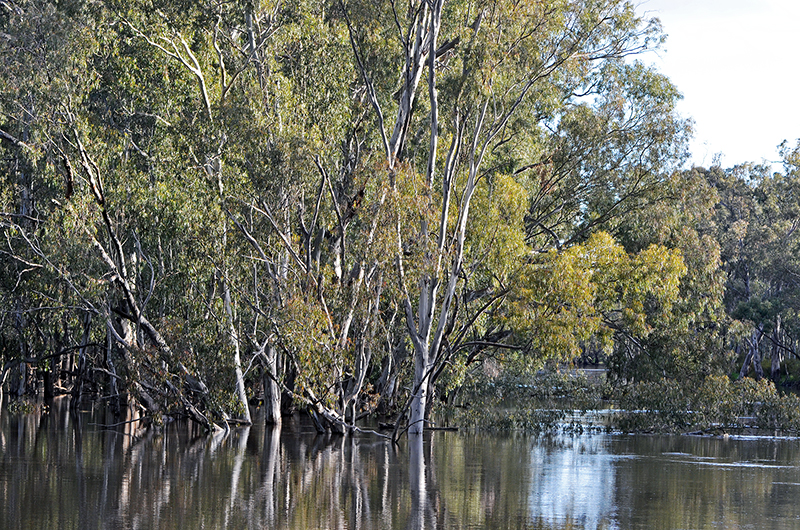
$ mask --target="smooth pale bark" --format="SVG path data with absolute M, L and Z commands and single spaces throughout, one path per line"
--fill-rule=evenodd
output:
M 273 345 L 269 344 L 264 347 L 264 374 L 263 378 L 264 394 L 265 420 L 267 424 L 276 425 L 280 425 L 282 421 L 281 416 L 281 390 L 277 376 L 278 373 L 277 350 Z
M 406 288 L 405 307 L 407 324 L 415 352 L 415 367 L 414 384 L 410 407 L 409 426 L 409 434 L 420 434 L 424 431 L 429 389 L 429 377 L 433 367 L 433 359 L 430 357 L 438 352 L 437 337 L 431 342 L 431 330 L 436 310 L 442 252 L 439 248 L 435 258 L 436 266 L 431 274 L 423 275 L 419 282 L 420 289 L 416 325 L 410 297 Z M 441 24 L 442 8 L 442 0 L 438 0 L 431 5 L 431 10 L 417 28 L 418 41 L 422 41 L 421 34 L 425 31 L 425 42 L 429 56 L 429 95 L 432 110 L 430 120 L 430 149 L 428 155 L 427 181 L 431 186 L 436 162 L 439 131 L 438 122 L 438 98 L 436 88 L 435 63 L 436 45 Z M 404 284 L 402 264 L 402 244 L 400 240 L 400 231 L 398 226 L 398 263 L 401 274 L 401 284 Z M 410 109 L 407 116 L 399 115 L 393 138 L 397 135 L 399 128 L 407 129 L 407 123 L 401 123 L 400 119 L 410 120 Z M 411 57 L 407 57 L 407 64 L 419 64 L 420 76 L 424 60 L 418 55 L 414 55 L 411 62 Z M 423 237 L 428 237 L 428 228 L 423 222 L 422 231 Z M 443 216 L 444 226 L 439 226 L 439 232 L 446 231 L 446 216 Z M 443 307 L 440 316 L 444 318 L 449 308 Z M 460 255 L 455 259 L 460 262 Z M 407 82 L 406 88 L 411 88 Z
M 166 55 L 178 62 L 194 75 L 197 81 L 201 92 L 201 96 L 207 118 L 213 122 L 213 117 L 210 98 L 204 74 L 200 64 L 196 56 L 192 51 L 189 45 L 182 35 L 176 32 L 174 38 L 171 39 L 160 35 L 156 40 L 152 39 L 139 29 L 123 18 L 126 25 L 137 35 L 144 40 L 150 45 L 158 49 Z
M 781 316 L 777 314 L 776 323 L 772 336 L 772 351 L 771 356 L 770 377 L 772 381 L 777 382 L 780 376 L 780 370 L 783 359 L 783 351 L 781 345 Z
M 249 408 L 241 363 L 239 340 L 235 324 L 230 295 L 230 290 L 227 281 L 223 279 L 224 305 L 228 321 L 230 338 L 234 351 L 234 366 L 236 383 L 236 392 L 242 411 L 240 419 L 248 424 L 252 423 Z
M 420 344 L 415 350 L 415 370 L 414 379 L 415 385 L 410 408 L 409 425 L 408 429 L 410 435 L 421 435 L 425 427 L 426 411 L 428 399 L 428 381 L 427 375 L 430 370 L 430 358 L 428 349 L 426 344 Z
M 425 514 L 427 507 L 427 493 L 426 472 L 423 435 L 420 433 L 414 434 L 410 432 L 408 441 L 409 445 L 409 486 L 411 498 L 410 528 L 421 530 L 426 529 L 425 520 Z
M 440 216 L 437 239 L 438 244 L 435 273 L 443 275 L 445 282 L 441 300 L 439 296 L 440 281 L 438 276 L 429 276 L 421 278 L 416 327 L 410 297 L 406 291 L 405 309 L 409 331 L 415 350 L 415 376 L 409 423 L 409 433 L 419 433 L 424 429 L 425 415 L 432 374 L 436 368 L 437 359 L 451 314 L 453 303 L 463 264 L 464 245 L 471 201 L 477 186 L 478 178 L 478 171 L 492 135 L 480 146 L 480 138 L 488 105 L 487 100 L 476 120 L 469 157 L 469 173 L 461 199 L 454 234 L 450 265 L 446 270 L 443 261 L 448 231 L 447 215 Z M 452 175 L 445 175 L 444 180 L 449 187 Z M 445 167 L 452 168 L 449 159 Z M 436 319 L 437 324 L 434 330 L 433 325 Z M 401 267 L 401 282 L 403 281 Z
M 750 338 L 746 339 L 749 348 L 741 369 L 740 371 L 739 378 L 741 379 L 747 376 L 751 363 L 754 369 L 757 381 L 763 377 L 763 369 L 761 363 L 761 352 L 759 347 L 760 341 L 763 335 L 763 325 L 759 325 L 754 329 Z
M 395 167 L 395 163 L 399 158 L 407 136 L 418 87 L 422 77 L 426 58 L 426 53 L 435 48 L 424 49 L 429 37 L 428 31 L 430 27 L 435 26 L 437 33 L 441 22 L 441 2 L 438 2 L 439 10 L 438 14 L 430 11 L 427 1 L 422 9 L 418 11 L 409 31 L 409 38 L 405 41 L 410 44 L 410 49 L 405 58 L 406 62 L 403 75 L 404 83 L 394 129 L 389 144 L 389 164 L 391 168 Z

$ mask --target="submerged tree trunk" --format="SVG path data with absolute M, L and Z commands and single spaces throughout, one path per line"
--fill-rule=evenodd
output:
M 422 344 L 416 349 L 415 356 L 414 393 L 411 398 L 410 412 L 408 430 L 410 435 L 421 435 L 425 426 L 426 413 L 428 402 L 428 376 L 431 366 L 429 352 L 426 344 Z
M 264 348 L 263 356 L 264 360 L 264 372 L 263 376 L 264 394 L 265 420 L 267 424 L 276 425 L 280 425 L 282 421 L 281 416 L 281 389 L 278 380 L 278 367 L 277 350 L 272 344 L 268 344 Z
M 223 288 L 224 304 L 228 322 L 230 340 L 234 351 L 234 365 L 236 392 L 242 411 L 239 418 L 248 424 L 252 423 L 247 397 L 243 373 L 241 365 L 241 361 L 239 340 L 232 308 L 230 293 L 227 279 L 223 278 Z

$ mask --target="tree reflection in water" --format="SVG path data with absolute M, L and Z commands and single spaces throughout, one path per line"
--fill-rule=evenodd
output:
M 570 436 L 535 438 L 520 435 L 436 433 L 407 437 L 398 447 L 370 436 L 319 436 L 298 417 L 284 422 L 283 427 L 266 427 L 258 420 L 252 427 L 208 436 L 185 424 L 169 424 L 161 435 L 150 432 L 138 437 L 135 415 L 119 426 L 103 428 L 114 420 L 97 410 L 80 414 L 58 399 L 47 413 L 13 414 L 0 410 L 0 528 L 286 528 L 420 529 L 425 528 L 703 528 L 741 526 L 793 528 L 800 515 L 795 498 L 800 489 L 800 444 L 796 441 L 769 442 L 666 437 Z
M 415 434 L 411 433 L 408 437 L 409 459 L 409 487 L 411 498 L 411 509 L 409 529 L 416 530 L 422 530 L 426 528 L 425 521 L 425 517 L 427 505 L 426 498 L 427 494 L 425 469 L 424 441 L 423 434 L 419 433 Z

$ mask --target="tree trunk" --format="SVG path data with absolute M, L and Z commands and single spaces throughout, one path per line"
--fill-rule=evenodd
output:
M 252 423 L 247 397 L 243 373 L 241 366 L 240 348 L 238 334 L 236 330 L 230 295 L 230 291 L 227 280 L 223 277 L 223 288 L 224 304 L 229 326 L 229 337 L 234 350 L 234 362 L 236 393 L 239 400 L 242 411 L 240 419 L 248 424 Z
M 391 353 L 387 354 L 382 363 L 382 373 L 376 385 L 376 389 L 380 399 L 378 406 L 378 414 L 387 414 L 395 407 L 395 397 L 397 386 L 397 380 L 399 376 L 399 370 L 408 354 L 405 345 L 405 341 L 400 341 L 399 345 L 393 348 Z
M 264 373 L 263 377 L 264 393 L 265 420 L 267 424 L 276 425 L 280 425 L 282 421 L 281 416 L 281 390 L 278 381 L 278 374 L 277 349 L 271 344 L 265 347 L 264 356 Z
M 752 360 L 753 368 L 755 372 L 755 378 L 757 381 L 762 379 L 764 375 L 762 363 L 762 353 L 760 349 L 756 346 L 754 354 Z
M 770 377 L 772 381 L 777 383 L 780 377 L 780 370 L 783 357 L 780 340 L 781 336 L 781 319 L 780 315 L 777 315 L 776 324 L 773 333 L 773 340 L 771 356 Z
M 44 395 L 45 399 L 52 399 L 55 395 L 55 367 L 51 365 L 43 373 Z
M 422 433 L 424 429 L 425 425 L 426 412 L 428 399 L 428 377 L 430 369 L 430 357 L 427 344 L 420 344 L 415 353 L 415 362 L 414 393 L 411 400 L 409 423 L 409 434 L 413 435 Z
M 281 390 L 281 415 L 293 415 L 296 411 L 296 404 L 293 395 L 295 390 L 297 374 L 294 364 L 287 361 L 285 355 L 282 357 L 283 367 L 282 371 L 283 375 L 283 383 L 285 390 Z
M 747 339 L 749 349 L 742 366 L 739 376 L 740 379 L 746 377 L 749 372 L 750 364 L 752 363 L 755 374 L 756 380 L 763 378 L 763 369 L 761 363 L 761 353 L 759 347 L 759 343 L 763 334 L 763 325 L 759 325 L 753 330 L 751 338 Z

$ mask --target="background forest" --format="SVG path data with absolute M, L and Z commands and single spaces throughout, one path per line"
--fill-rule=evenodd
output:
M 792 386 L 800 374 L 798 307 L 800 303 L 800 149 L 785 144 L 783 171 L 757 165 L 684 169 L 692 123 L 675 112 L 679 89 L 636 57 L 664 42 L 659 21 L 638 18 L 631 3 L 615 0 L 340 0 L 238 1 L 0 0 L 0 298 L 0 385 L 12 395 L 64 393 L 105 399 L 120 409 L 132 403 L 156 423 L 165 415 L 185 415 L 207 427 L 251 420 L 247 403 L 264 403 L 268 422 L 280 422 L 282 410 L 308 410 L 321 428 L 341 431 L 367 415 L 390 414 L 412 432 L 421 430 L 436 404 L 459 404 L 461 389 L 504 374 L 533 374 L 546 364 L 603 364 L 615 394 L 672 396 L 685 406 L 696 395 L 735 392 L 732 380 L 754 377 Z M 750 394 L 785 399 L 769 384 L 747 383 Z

